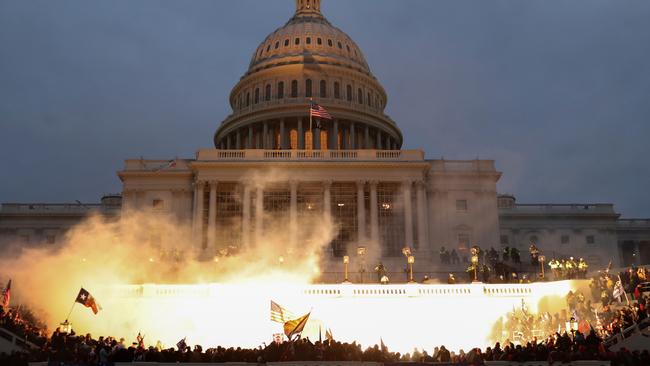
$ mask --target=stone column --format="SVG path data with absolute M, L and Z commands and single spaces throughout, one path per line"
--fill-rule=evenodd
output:
M 391 148 L 390 135 L 386 135 L 385 141 L 385 145 L 384 145 L 386 149 L 387 150 L 391 150 Z
M 364 143 L 363 145 L 365 149 L 369 149 L 371 148 L 370 137 L 369 126 L 367 125 L 365 125 L 364 138 Z
M 295 246 L 297 242 L 297 233 L 298 229 L 297 222 L 297 196 L 298 182 L 294 180 L 289 181 L 290 187 L 290 233 L 289 231 L 290 237 L 290 245 Z
M 365 181 L 359 180 L 357 183 L 357 224 L 358 226 L 357 241 L 364 242 L 366 238 L 366 227 L 365 204 Z
M 246 248 L 250 247 L 250 221 L 251 217 L 250 202 L 250 187 L 245 181 L 243 184 L 242 213 L 242 247 Z
M 370 203 L 371 239 L 374 243 L 379 243 L 378 210 L 378 205 L 377 188 L 378 182 L 373 180 L 374 181 L 370 181 Z
M 241 150 L 241 130 L 239 129 L 238 128 L 236 132 L 236 136 L 235 149 L 237 150 Z
M 416 194 L 417 200 L 417 225 L 418 229 L 417 233 L 418 241 L 418 245 L 419 249 L 428 250 L 429 248 L 427 231 L 428 233 L 427 221 L 428 223 L 427 210 L 428 201 L 426 193 L 426 188 L 424 180 L 418 180 L 416 183 L 417 190 Z
M 352 150 L 353 150 L 357 149 L 356 140 L 356 135 L 355 126 L 354 122 L 351 122 L 350 127 L 350 144 L 349 148 Z
M 217 185 L 218 183 L 215 181 L 210 181 L 209 186 L 210 184 L 209 208 L 208 221 L 207 246 L 209 250 L 214 252 L 215 248 L 216 240 L 216 213 L 217 205 L 216 207 Z
M 254 138 L 253 129 L 252 125 L 248 127 L 248 138 L 246 146 L 246 149 L 252 149 L 253 147 L 253 142 Z
M 230 134 L 228 134 L 226 138 L 226 148 L 227 150 L 231 150 L 232 148 L 232 135 Z
M 303 127 L 303 120 L 302 118 L 298 118 L 297 123 L 298 144 L 298 149 L 300 150 L 304 150 L 305 148 L 305 139 Z
M 288 149 L 287 145 L 287 141 L 288 139 L 286 135 L 285 124 L 285 120 L 281 118 L 280 123 L 280 132 L 279 130 L 280 136 L 280 147 L 283 151 L 284 150 Z
M 402 184 L 402 189 L 404 201 L 404 217 L 405 233 L 404 240 L 405 240 L 404 247 L 413 247 L 414 241 L 413 229 L 412 206 L 412 198 L 411 189 L 412 181 L 408 180 L 404 180 Z
M 264 207 L 263 188 L 259 185 L 256 190 L 255 211 L 255 241 L 257 246 L 261 245 L 263 232 L 263 223 Z
M 323 212 L 325 219 L 327 219 L 331 217 L 331 187 L 332 181 L 328 180 L 324 181 L 323 182 L 324 195 L 323 198 Z
M 344 127 L 345 126 L 341 126 L 342 136 L 341 150 L 342 149 L 346 150 L 350 149 L 349 144 L 349 129 Z
M 204 193 L 205 181 L 198 181 L 196 185 L 197 199 L 197 203 L 195 207 L 195 217 L 194 217 L 196 232 L 196 239 L 198 242 L 199 249 L 203 249 L 203 211 L 204 197 Z
M 266 150 L 269 149 L 268 140 L 268 122 L 265 121 L 263 124 L 263 135 L 261 141 L 262 139 L 262 148 Z
M 320 150 L 321 148 L 320 133 L 320 129 L 316 127 L 313 127 L 312 134 L 312 144 L 313 150 Z
M 334 120 L 333 122 L 333 126 L 330 141 L 331 139 L 331 144 L 330 149 L 334 150 L 338 150 L 339 149 L 338 142 L 338 135 L 339 131 L 338 120 Z
M 376 134 L 376 149 L 381 151 L 382 147 L 381 131 L 378 129 L 377 129 Z

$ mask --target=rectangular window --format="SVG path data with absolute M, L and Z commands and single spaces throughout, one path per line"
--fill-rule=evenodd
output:
M 509 245 L 509 237 L 506 235 L 501 235 L 500 240 L 501 245 Z
M 56 240 L 55 236 L 53 235 L 48 235 L 47 234 L 46 239 L 47 244 L 55 244 Z
M 561 244 L 569 244 L 570 242 L 570 236 L 568 235 L 562 235 L 561 238 Z
M 460 212 L 465 212 L 469 209 L 468 208 L 467 200 L 456 200 L 456 210 Z
M 161 199 L 154 199 L 152 202 L 152 207 L 155 209 L 163 209 L 164 207 L 164 201 Z
M 468 234 L 464 233 L 459 233 L 458 236 L 458 249 L 463 250 L 467 250 L 469 247 L 470 239 Z
M 595 244 L 595 237 L 592 235 L 587 235 L 586 238 L 586 244 L 592 245 Z

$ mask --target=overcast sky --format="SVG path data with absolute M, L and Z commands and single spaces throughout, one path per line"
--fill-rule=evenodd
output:
M 323 0 L 323 11 L 330 21 L 357 41 L 374 72 L 389 94 L 387 112 L 403 130 L 406 149 L 424 149 L 428 158 L 465 159 L 494 159 L 502 175 L 498 191 L 516 194 L 519 202 L 540 203 L 611 202 L 624 217 L 650 217 L 650 1 L 550 0 L 529 1 L 391 0 Z M 125 158 L 192 158 L 198 148 L 211 147 L 212 136 L 219 123 L 229 114 L 227 95 L 246 69 L 253 51 L 268 34 L 286 22 L 293 13 L 294 0 L 198 0 L 186 1 L 122 0 L 100 1 L 0 0 L 0 202 L 96 202 L 103 193 L 122 191 L 117 174 Z

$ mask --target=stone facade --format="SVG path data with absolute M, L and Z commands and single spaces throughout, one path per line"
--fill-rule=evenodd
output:
M 270 34 L 256 49 L 247 70 L 228 98 L 233 111 L 218 127 L 214 135 L 214 149 L 199 150 L 193 159 L 160 160 L 129 159 L 118 174 L 123 184 L 121 202 L 108 200 L 100 205 L 76 205 L 4 204 L 0 212 L 0 241 L 24 243 L 57 242 L 62 233 L 93 211 L 114 218 L 137 211 L 160 216 L 192 229 L 186 245 L 200 258 L 212 258 L 227 248 L 243 249 L 264 244 L 265 234 L 275 227 L 286 228 L 287 241 L 301 243 L 301 225 L 303 217 L 330 217 L 339 230 L 324 254 L 325 272 L 340 272 L 340 256 L 355 254 L 358 246 L 374 247 L 372 255 L 394 270 L 405 266 L 401 248 L 411 247 L 416 257 L 416 273 L 455 270 L 440 266 L 437 255 L 441 246 L 456 250 L 464 258 L 470 246 L 497 247 L 515 246 L 524 252 L 533 241 L 549 255 L 582 255 L 595 266 L 605 266 L 610 259 L 617 265 L 650 262 L 650 220 L 621 220 L 611 204 L 557 205 L 518 205 L 512 196 L 497 196 L 496 185 L 501 175 L 491 160 L 454 161 L 425 159 L 422 150 L 401 150 L 403 135 L 395 122 L 383 112 L 389 96 L 373 74 L 362 52 L 350 37 L 327 21 L 320 11 L 320 0 L 296 0 L 296 14 L 283 26 Z M 332 120 L 310 118 L 312 102 L 324 107 L 333 116 Z

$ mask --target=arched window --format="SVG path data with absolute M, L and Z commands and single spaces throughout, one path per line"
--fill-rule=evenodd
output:
M 306 44 L 309 44 L 307 45 L 311 44 L 311 37 L 307 37 L 306 40 Z
M 271 85 L 269 84 L 267 84 L 265 90 L 265 101 L 270 101 L 271 97 Z
M 322 45 L 322 38 L 317 38 L 317 43 L 318 45 Z
M 339 99 L 340 99 L 340 86 L 339 82 L 335 82 L 334 85 L 334 98 Z
M 305 96 L 308 97 L 312 97 L 312 81 L 311 79 L 307 79 L 305 83 Z
M 277 98 L 279 99 L 283 99 L 284 97 L 284 81 L 283 83 L 282 81 L 278 83 L 277 90 Z
M 331 39 L 328 39 L 328 46 L 331 47 L 333 46 L 333 43 Z
M 288 47 L 289 45 L 289 39 L 285 39 L 284 44 L 285 47 Z
M 256 88 L 254 94 L 254 104 L 258 104 L 259 102 L 260 93 L 259 88 Z
M 247 92 L 246 97 L 246 101 L 245 105 L 247 108 L 250 104 L 250 92 Z
M 361 88 L 358 89 L 357 101 L 359 104 L 363 104 L 363 93 Z
M 371 106 L 371 94 L 369 91 L 367 94 L 367 105 L 370 106 Z
M 279 41 L 276 41 L 275 45 L 275 49 L 278 49 L 279 47 Z
M 342 43 L 340 42 L 338 42 L 337 45 L 339 49 L 342 49 Z
M 266 52 L 269 52 L 271 47 L 270 43 L 267 47 Z
M 295 38 L 295 45 L 299 45 L 300 43 L 300 38 Z
M 348 102 L 352 102 L 353 98 L 352 90 L 352 86 L 348 84 L 346 88 L 346 94 L 347 100 Z
M 291 83 L 291 97 L 293 98 L 297 98 L 298 96 L 298 82 L 297 80 L 293 80 Z
M 350 46 L 348 45 L 346 45 L 347 52 L 350 53 L 351 51 Z
M 320 83 L 320 97 L 323 98 L 327 98 L 327 84 L 325 80 L 321 80 Z

